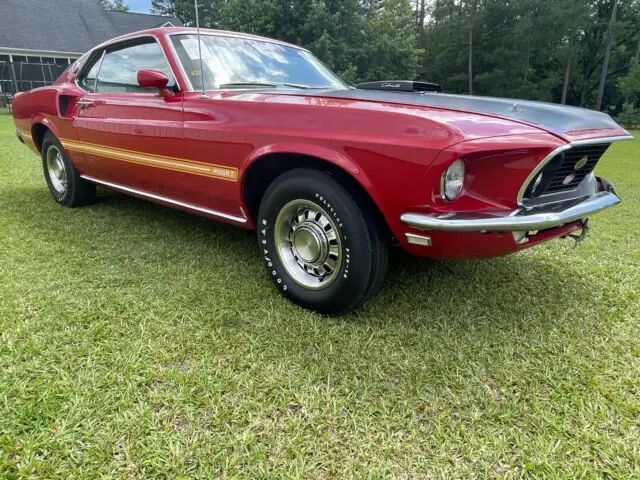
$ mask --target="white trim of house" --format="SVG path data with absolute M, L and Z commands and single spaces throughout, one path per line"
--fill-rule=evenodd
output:
M 171 21 L 167 21 L 161 25 L 160 26 L 161 28 L 170 27 L 175 27 L 175 26 Z
M 43 60 L 43 58 L 59 58 L 65 60 L 66 60 L 67 64 L 70 65 L 76 60 L 75 58 L 63 57 L 53 57 L 51 56 L 43 57 L 32 55 L 18 55 L 21 56 L 31 58 L 37 58 L 38 60 L 39 61 L 35 63 L 48 63 Z M 12 54 L 8 54 L 10 64 L 14 62 L 13 56 Z M 1 52 L 0 53 L 1 54 L 6 55 Z
M 4 55 L 17 56 L 49 57 L 50 58 L 63 58 L 67 59 L 69 58 L 76 59 L 82 56 L 84 53 L 70 52 L 49 51 L 41 50 L 24 49 L 9 47 L 0 47 L 0 54 Z

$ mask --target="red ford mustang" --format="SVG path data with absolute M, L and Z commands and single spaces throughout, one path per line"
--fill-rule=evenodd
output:
M 390 244 L 395 241 L 412 254 L 436 258 L 484 258 L 512 253 L 550 239 L 586 230 L 587 217 L 620 202 L 610 184 L 592 174 L 597 162 L 613 141 L 632 137 L 606 114 L 553 104 L 442 94 L 434 84 L 391 81 L 348 87 L 306 50 L 270 39 L 235 33 L 203 30 L 200 43 L 193 28 L 169 28 L 144 31 L 115 39 L 92 49 L 68 69 L 53 85 L 16 95 L 13 108 L 18 138 L 42 157 L 45 180 L 56 202 L 70 208 L 92 202 L 97 185 L 256 230 L 260 251 L 269 275 L 280 292 L 301 306 L 333 315 L 362 305 L 379 290 L 387 267 Z

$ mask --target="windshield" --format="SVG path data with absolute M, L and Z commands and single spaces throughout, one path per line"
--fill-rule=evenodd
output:
M 196 34 L 172 35 L 171 40 L 186 74 L 194 90 L 201 90 L 203 78 L 205 89 L 211 90 L 220 88 L 241 87 L 250 88 L 252 83 L 257 87 L 280 86 L 287 88 L 294 88 L 298 87 L 344 89 L 346 85 L 309 52 L 297 48 L 259 40 L 213 35 L 201 35 L 201 43 L 204 73 L 200 71 L 200 65 L 198 49 L 198 40 Z

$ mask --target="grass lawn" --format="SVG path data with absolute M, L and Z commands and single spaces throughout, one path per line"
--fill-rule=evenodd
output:
M 16 140 L 10 116 L 0 115 L 0 478 L 343 478 L 597 477 L 640 478 L 640 140 L 614 145 L 602 160 L 597 172 L 615 183 L 624 203 L 593 218 L 591 237 L 575 250 L 570 241 L 555 241 L 523 253 L 489 261 L 437 262 L 396 255 L 382 293 L 362 310 L 336 320 L 298 309 L 280 297 L 267 278 L 252 233 L 114 193 L 102 192 L 97 205 L 71 210 L 58 207 L 47 192 L 38 158 Z

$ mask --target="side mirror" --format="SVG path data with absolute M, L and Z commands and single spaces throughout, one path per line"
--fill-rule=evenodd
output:
M 160 92 L 160 96 L 164 97 L 168 96 L 167 86 L 169 81 L 168 77 L 163 73 L 159 71 L 142 69 L 138 71 L 137 76 L 137 81 L 139 85 L 144 88 L 157 88 Z

